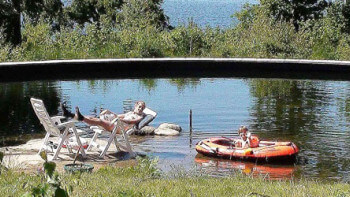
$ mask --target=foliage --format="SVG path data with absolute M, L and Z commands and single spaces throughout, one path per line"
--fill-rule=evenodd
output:
M 102 19 L 102 17 L 107 17 L 111 22 L 115 22 L 116 15 L 121 6 L 122 6 L 123 2 L 122 0 L 102 0 L 104 1 L 96 0 L 74 0 L 66 9 L 66 11 L 70 19 L 71 20 L 77 23 L 82 26 L 86 23 L 95 23 L 99 25 Z
M 244 27 L 242 28 L 247 28 L 253 23 L 255 18 L 256 18 L 258 13 L 261 8 L 259 5 L 254 5 L 247 3 L 246 2 L 243 6 L 242 10 L 239 12 L 234 13 L 234 15 L 233 16 L 237 18 L 240 22 L 239 25 L 242 26 Z
M 31 23 L 36 24 L 41 19 L 45 19 L 46 21 L 47 22 L 51 24 L 56 23 L 58 24 L 63 23 L 63 4 L 61 0 L 24 0 L 22 4 L 22 8 L 24 16 L 24 20 L 26 20 L 26 23 Z
M 2 163 L 4 157 L 4 153 L 2 152 L 0 152 L 0 175 L 1 175 L 3 170 L 7 170 L 7 169 Z
M 323 11 L 324 17 L 298 21 L 298 31 L 296 31 L 294 22 L 289 20 L 277 20 L 271 13 L 269 5 L 275 1 L 265 1 L 260 5 L 252 5 L 246 4 L 242 10 L 235 15 L 241 23 L 233 27 L 226 29 L 213 28 L 209 27 L 201 28 L 192 21 L 172 29 L 167 24 L 168 17 L 164 13 L 160 6 L 163 1 L 155 0 L 142 1 L 138 0 L 129 0 L 122 3 L 118 1 L 90 1 L 76 0 L 75 4 L 79 2 L 93 6 L 105 6 L 104 11 L 99 12 L 99 20 L 91 18 L 80 21 L 85 24 L 83 27 L 77 26 L 73 28 L 68 26 L 61 26 L 60 31 L 52 31 L 52 24 L 44 19 L 39 19 L 35 22 L 25 23 L 22 29 L 23 42 L 15 48 L 5 42 L 0 42 L 0 61 L 22 61 L 60 59 L 100 58 L 160 57 L 243 57 L 266 58 L 321 59 L 350 60 L 350 39 L 347 14 L 350 10 L 348 5 L 341 2 L 332 3 L 328 8 Z M 106 5 L 115 6 L 113 14 L 107 11 Z M 66 9 L 71 9 L 75 6 L 74 1 L 71 6 Z
M 343 4 L 338 2 L 331 5 L 327 10 L 327 15 L 321 19 L 317 20 L 312 20 L 305 22 L 302 26 L 303 31 L 306 32 L 307 36 L 311 44 L 312 49 L 312 53 L 310 55 L 309 59 L 329 59 L 331 60 L 339 58 L 337 50 L 339 43 L 340 39 L 345 38 L 350 36 L 344 32 L 345 28 L 345 21 L 344 17 L 342 13 Z
M 173 55 L 178 56 L 201 56 L 203 53 L 203 48 L 204 50 L 206 44 L 203 38 L 204 38 L 204 33 L 194 22 L 190 21 L 188 27 L 182 26 L 180 26 L 171 31 L 169 36 L 170 42 L 169 49 Z
M 118 13 L 117 18 L 118 22 L 122 29 L 130 27 L 138 29 L 142 29 L 148 26 L 153 26 L 159 29 L 164 29 L 168 28 L 168 22 L 169 18 L 165 15 L 163 9 L 160 7 L 164 0 L 126 0 L 121 9 L 121 12 Z
M 3 36 L 0 36 L 0 42 L 9 43 L 13 45 L 18 45 L 22 42 L 21 29 L 24 26 L 33 25 L 35 26 L 43 22 L 49 25 L 51 33 L 64 28 L 74 28 L 78 24 L 83 30 L 87 24 L 93 24 L 99 29 L 104 28 L 115 29 L 116 21 L 118 19 L 119 26 L 131 26 L 140 28 L 146 26 L 153 25 L 157 28 L 163 29 L 170 28 L 168 24 L 168 18 L 164 13 L 161 7 L 162 0 L 149 0 L 145 1 L 137 0 L 130 0 L 126 1 L 120 0 L 74 0 L 70 3 L 64 6 L 61 0 L 27 0 L 23 1 L 17 0 L 11 0 L 7 1 L 0 1 L 0 29 Z
M 306 21 L 310 19 L 318 19 L 323 16 L 323 12 L 328 5 L 328 1 L 324 0 L 292 0 L 288 1 L 272 0 L 262 0 L 261 5 L 266 7 L 267 10 L 274 20 L 281 21 L 292 22 L 296 31 L 300 30 L 299 29 L 300 22 Z
M 16 45 L 20 44 L 21 40 L 20 29 L 20 19 L 21 1 L 19 0 L 13 0 L 9 1 L 0 1 L 0 27 L 2 31 L 4 38 L 4 42 L 9 43 Z
M 65 190 L 61 188 L 61 181 L 57 172 L 55 172 L 56 164 L 53 162 L 48 162 L 47 157 L 46 151 L 42 151 L 41 153 L 40 151 L 40 155 L 45 162 L 44 161 L 43 167 L 45 172 L 45 176 L 47 180 L 47 182 L 43 182 L 36 186 L 32 188 L 31 193 L 26 193 L 22 195 L 22 197 L 39 196 L 47 196 L 64 197 L 68 197 L 68 192 Z M 72 188 L 70 188 L 71 192 Z
M 63 3 L 59 0 L 27 0 L 23 1 L 19 0 L 10 0 L 6 1 L 0 1 L 0 28 L 3 28 L 4 39 L 6 43 L 10 43 L 14 45 L 17 45 L 21 43 L 21 28 L 22 20 L 27 23 L 32 23 L 36 24 L 39 20 L 41 18 L 46 20 L 46 22 L 52 25 L 63 23 Z

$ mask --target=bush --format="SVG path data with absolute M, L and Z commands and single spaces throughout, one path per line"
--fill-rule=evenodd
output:
M 60 59 L 101 58 L 166 57 L 236 57 L 269 58 L 316 59 L 334 59 L 349 60 L 349 51 L 350 37 L 347 31 L 347 21 L 344 16 L 344 7 L 342 3 L 334 3 L 327 9 L 326 16 L 318 20 L 314 19 L 299 23 L 300 27 L 296 32 L 293 23 L 276 20 L 269 15 L 266 7 L 259 5 L 247 5 L 235 16 L 241 21 L 238 25 L 225 30 L 209 27 L 201 28 L 191 20 L 187 26 L 181 25 L 172 30 L 166 29 L 164 23 L 167 19 L 159 6 L 160 1 L 154 0 L 145 1 L 140 5 L 138 0 L 129 0 L 122 7 L 123 11 L 117 14 L 118 25 L 115 25 L 107 15 L 101 15 L 99 23 L 88 24 L 83 27 L 62 27 L 59 32 L 53 32 L 51 26 L 42 21 L 34 25 L 27 22 L 23 28 L 23 41 L 21 45 L 14 47 L 4 45 L 0 50 L 0 61 L 14 61 Z

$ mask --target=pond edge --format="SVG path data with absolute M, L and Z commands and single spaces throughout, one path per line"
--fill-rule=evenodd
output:
M 0 63 L 0 82 L 24 81 L 43 80 L 60 80 L 83 79 L 106 79 L 111 78 L 115 79 L 138 78 L 167 78 L 184 77 L 199 78 L 203 77 L 214 78 L 228 77 L 271 78 L 313 79 L 350 80 L 350 61 L 320 60 L 288 59 L 271 59 L 249 58 L 128 58 L 124 59 L 85 59 L 63 60 L 29 61 L 31 62 L 8 62 Z

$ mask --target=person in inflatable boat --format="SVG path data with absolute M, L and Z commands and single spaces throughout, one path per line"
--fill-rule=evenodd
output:
M 251 148 L 258 147 L 259 145 L 259 141 L 257 137 L 255 137 L 253 138 L 250 132 L 249 132 L 247 127 L 243 126 L 241 126 L 238 131 L 238 133 L 241 138 L 242 139 L 238 140 L 236 146 L 238 147 L 247 148 Z
M 124 114 L 118 114 L 114 113 L 109 110 L 105 110 L 100 113 L 100 118 L 91 117 L 87 116 L 83 116 L 80 112 L 79 107 L 76 107 L 75 110 L 76 110 L 75 114 L 72 113 L 66 109 L 65 105 L 61 104 L 61 108 L 63 112 L 63 116 L 84 122 L 92 126 L 99 126 L 103 128 L 108 131 L 112 132 L 118 119 L 120 119 L 124 124 L 125 122 L 125 129 L 131 128 L 133 126 L 138 123 L 143 119 L 145 115 L 143 112 L 146 106 L 144 101 L 138 101 L 135 103 L 134 110 L 129 112 L 128 112 Z M 120 132 L 119 130 L 118 133 Z

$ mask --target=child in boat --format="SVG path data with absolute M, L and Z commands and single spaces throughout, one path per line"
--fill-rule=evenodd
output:
M 236 146 L 239 147 L 244 148 L 248 148 L 250 147 L 251 137 L 251 133 L 249 132 L 247 127 L 243 126 L 242 126 L 238 129 L 238 133 L 241 138 L 240 141 L 239 139 Z
M 238 131 L 238 133 L 241 138 L 238 142 L 237 147 L 247 148 L 251 148 L 258 147 L 259 145 L 259 139 L 255 136 L 256 137 L 252 137 L 251 133 L 249 132 L 247 127 L 243 126 L 241 126 Z

